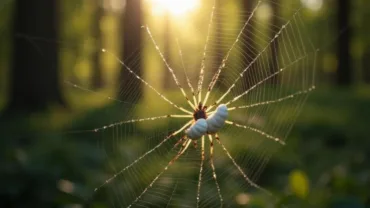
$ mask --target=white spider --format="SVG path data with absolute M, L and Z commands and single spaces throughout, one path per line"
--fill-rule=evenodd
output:
M 191 139 L 198 139 L 203 136 L 207 134 L 214 134 L 218 132 L 224 125 L 227 117 L 228 115 L 228 111 L 226 105 L 222 104 L 208 117 L 207 116 L 207 108 L 205 105 L 204 108 L 200 102 L 198 107 L 195 111 L 193 116 L 195 121 L 193 125 L 185 131 L 185 134 Z

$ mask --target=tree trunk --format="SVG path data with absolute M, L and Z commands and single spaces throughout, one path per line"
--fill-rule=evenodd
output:
M 124 14 L 122 15 L 123 27 L 121 30 L 123 37 L 121 48 L 122 52 L 122 59 L 125 63 L 133 71 L 140 76 L 142 75 L 142 62 L 141 42 L 142 22 L 141 0 L 127 0 Z M 129 71 L 122 66 L 119 77 L 119 83 L 122 83 L 121 88 L 125 89 L 129 88 L 133 90 L 119 90 L 118 96 L 121 100 L 135 102 L 141 97 L 142 91 L 142 83 L 135 78 Z
M 340 86 L 346 86 L 350 85 L 352 81 L 351 64 L 350 56 L 349 52 L 350 48 L 350 43 L 351 31 L 349 23 L 350 9 L 350 0 L 341 0 L 337 1 L 338 7 L 337 16 L 338 26 L 338 30 L 341 31 L 345 29 L 343 33 L 339 37 L 339 43 L 337 51 L 337 58 L 339 62 L 337 70 L 336 79 L 336 84 Z
M 94 0 L 95 8 L 94 16 L 92 24 L 92 35 L 95 40 L 95 44 L 94 51 L 92 57 L 92 79 L 91 81 L 92 89 L 99 89 L 105 86 L 101 60 L 102 38 L 102 33 L 100 28 L 101 20 L 104 14 L 104 9 L 102 6 L 102 2 L 99 0 Z
M 370 53 L 370 49 L 368 48 L 366 48 L 362 58 L 362 72 L 363 80 L 366 84 L 370 84 L 370 59 L 369 61 Z
M 14 46 L 12 60 L 11 81 L 9 96 L 9 102 L 7 108 L 10 111 L 24 111 L 31 112 L 45 110 L 51 104 L 57 104 L 64 105 L 65 103 L 60 90 L 59 82 L 60 80 L 58 70 L 58 50 L 57 45 L 59 24 L 58 23 L 58 11 L 59 5 L 57 0 L 34 0 L 32 1 L 18 0 L 15 3 L 14 17 L 13 40 Z M 36 43 L 26 37 L 40 37 L 55 41 L 41 42 Z

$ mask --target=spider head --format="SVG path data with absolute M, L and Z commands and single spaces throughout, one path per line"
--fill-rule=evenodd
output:
M 206 115 L 207 106 L 202 106 L 204 105 L 200 102 L 197 109 L 194 110 L 193 116 L 194 120 L 197 120 L 203 118 L 203 119 L 207 119 L 207 113 Z

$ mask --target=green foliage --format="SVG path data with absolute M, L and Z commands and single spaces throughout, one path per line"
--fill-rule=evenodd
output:
M 0 199 L 1 207 L 59 207 L 75 204 L 88 204 L 92 207 L 110 207 L 109 196 L 103 191 L 94 194 L 93 189 L 101 183 L 107 176 L 112 174 L 97 143 L 98 138 L 91 133 L 69 134 L 65 132 L 72 130 L 90 129 L 124 119 L 127 115 L 125 103 L 119 106 L 111 105 L 91 93 L 89 97 L 83 96 L 84 93 L 66 92 L 73 110 L 69 112 L 46 112 L 42 115 L 22 115 L 22 118 L 0 118 Z M 275 207 L 342 207 L 361 208 L 370 206 L 370 169 L 367 164 L 370 158 L 369 126 L 370 122 L 370 96 L 369 85 L 350 89 L 336 89 L 330 88 L 320 89 L 312 95 L 292 131 L 285 147 L 272 157 L 258 183 L 272 191 L 277 198 Z M 81 1 L 62 1 L 63 23 L 61 30 L 61 53 L 63 74 L 83 82 L 88 82 L 90 58 L 94 45 L 94 39 L 85 31 L 90 31 L 92 10 L 90 5 Z M 365 0 L 356 0 L 354 4 L 353 22 L 355 27 L 352 54 L 356 58 L 353 70 L 360 71 L 364 66 L 359 63 L 368 49 L 370 41 L 368 33 L 367 21 L 370 17 L 370 4 Z M 0 9 L 0 108 L 5 102 L 7 76 L 10 54 L 10 12 L 11 4 Z M 335 37 L 332 26 L 320 25 L 319 22 L 333 16 L 333 10 L 327 5 L 319 15 L 307 14 L 307 26 L 313 37 L 313 42 L 319 45 L 329 46 Z M 112 14 L 107 14 L 101 22 L 107 48 L 118 51 L 118 18 Z M 109 88 L 101 91 L 103 95 L 112 95 L 117 91 L 114 87 L 116 62 L 103 55 L 103 61 L 107 69 Z M 324 63 L 318 62 L 319 73 L 318 80 L 326 80 L 333 72 L 325 72 L 327 61 L 333 69 L 333 50 L 323 55 Z M 252 199 L 247 207 L 267 207 L 273 203 L 263 195 L 253 194 Z M 134 141 L 129 147 L 122 147 L 123 151 L 132 148 L 138 152 L 147 146 Z M 125 160 L 114 155 L 109 162 L 118 163 Z M 138 134 L 150 136 L 149 130 L 143 128 Z M 146 61 L 151 67 L 152 73 L 158 73 L 152 62 Z M 199 39 L 198 35 L 184 33 L 188 38 Z M 159 131 L 164 130 L 169 127 L 161 125 Z M 75 74 L 74 68 L 78 68 L 81 74 Z M 231 151 L 241 146 L 234 144 Z M 200 25 L 204 25 L 200 19 L 196 19 Z M 149 168 L 156 170 L 153 164 Z M 162 80 L 152 80 L 160 83 Z
M 368 152 L 370 145 L 368 138 L 368 131 L 366 126 L 370 122 L 369 117 L 363 116 L 370 113 L 368 106 L 370 105 L 369 88 L 362 88 L 358 90 L 324 90 L 315 92 L 308 103 L 292 133 L 292 137 L 288 147 L 289 151 L 285 149 L 275 158 L 281 158 L 279 163 L 283 166 L 289 165 L 292 169 L 290 174 L 297 174 L 294 167 L 304 170 L 305 176 L 301 175 L 301 184 L 305 180 L 310 181 L 310 190 L 307 196 L 303 200 L 296 200 L 300 207 L 339 207 L 339 205 L 346 207 L 362 207 L 368 204 L 370 178 L 368 176 L 370 170 L 366 164 L 370 156 Z
M 278 198 L 276 207 L 365 207 L 370 193 L 368 188 L 370 171 L 366 163 L 369 159 L 368 150 L 370 146 L 367 127 L 370 118 L 362 115 L 368 113 L 370 104 L 368 89 L 343 91 L 329 90 L 318 91 L 313 94 L 302 114 L 288 141 L 288 145 L 273 156 L 261 178 L 270 178 L 263 186 L 273 191 Z M 56 134 L 28 128 L 28 121 L 43 123 L 40 119 L 34 118 L 13 119 L 1 122 L 1 182 L 2 186 L 1 196 L 7 199 L 2 203 L 11 203 L 18 206 L 30 204 L 46 206 L 90 203 L 97 207 L 109 207 L 109 201 L 104 191 L 93 194 L 93 188 L 97 186 L 108 171 L 104 160 L 93 135 L 88 133 L 69 135 L 58 129 Z M 121 118 L 125 113 L 122 109 L 112 106 L 99 110 L 95 110 L 88 113 L 80 119 L 73 117 L 73 129 L 90 129 L 113 120 Z M 265 195 L 254 195 L 249 207 L 267 207 Z M 122 114 L 107 114 L 107 112 L 117 112 L 117 108 Z M 138 149 L 142 144 L 133 144 Z M 74 189 L 67 189 L 71 183 Z M 145 135 L 145 132 L 135 132 Z M 53 122 L 61 123 L 54 119 Z M 117 161 L 122 162 L 122 158 Z
M 101 165 L 102 160 L 101 155 L 95 147 L 95 144 L 90 142 L 73 140 L 60 134 L 40 132 L 34 129 L 27 128 L 24 124 L 29 121 L 36 122 L 41 120 L 34 117 L 31 119 L 1 119 L 1 142 L 1 161 L 0 178 L 2 186 L 1 191 L 1 207 L 24 207 L 30 205 L 34 207 L 51 207 L 57 205 L 80 204 L 90 197 L 92 193 L 90 185 L 96 182 L 96 176 L 99 175 L 98 169 Z
M 289 178 L 289 183 L 291 191 L 298 197 L 302 198 L 306 198 L 308 194 L 309 190 L 309 183 L 308 179 L 306 175 L 303 171 L 299 170 L 294 170 L 290 173 Z

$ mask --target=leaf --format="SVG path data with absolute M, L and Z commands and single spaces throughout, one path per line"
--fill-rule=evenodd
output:
M 302 198 L 306 198 L 308 194 L 309 190 L 309 180 L 307 176 L 304 171 L 298 170 L 294 170 L 290 173 L 289 178 L 289 183 L 291 191 L 298 197 Z

